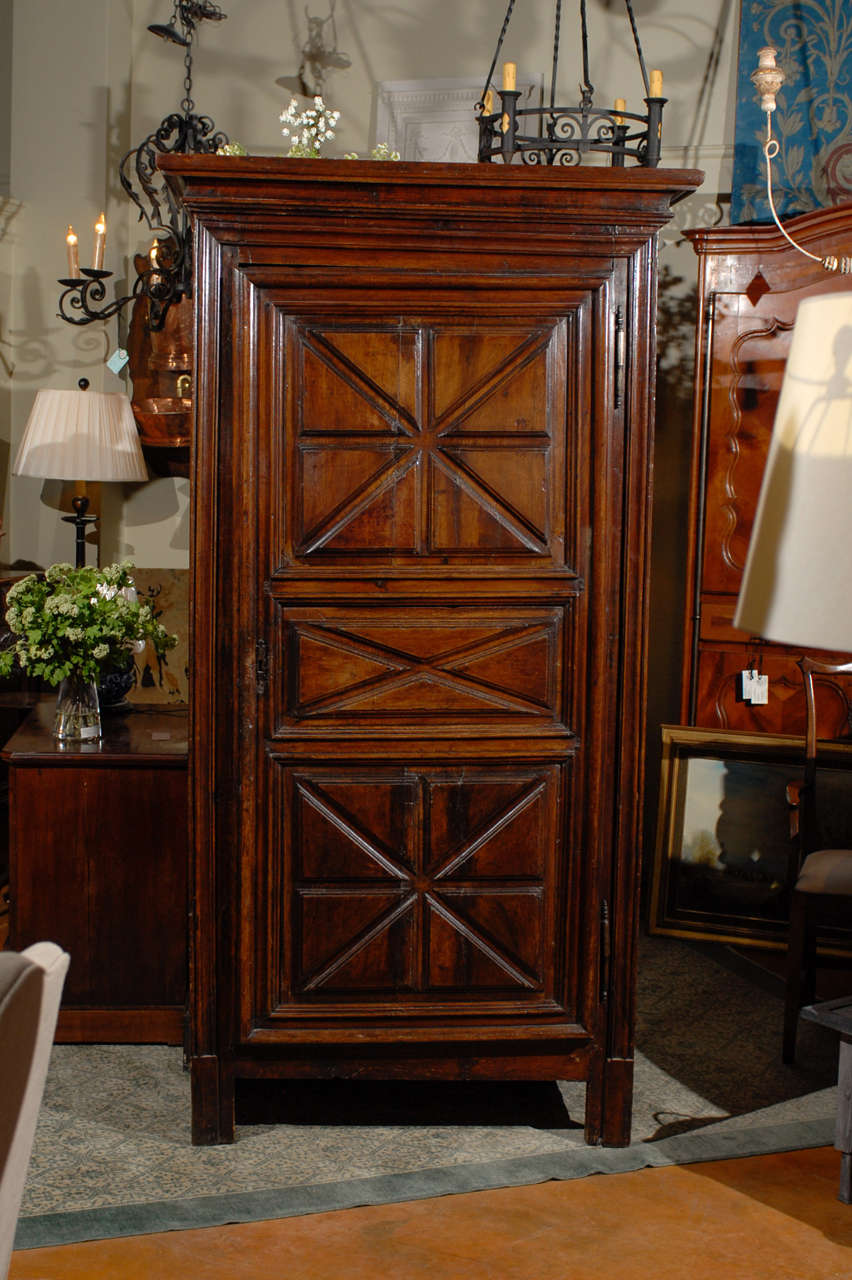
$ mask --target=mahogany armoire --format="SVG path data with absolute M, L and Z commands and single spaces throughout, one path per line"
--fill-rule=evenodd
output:
M 698 257 L 698 312 L 685 623 L 681 723 L 712 729 L 803 735 L 806 715 L 803 681 L 796 663 L 803 649 L 770 643 L 732 626 L 793 327 L 800 300 L 815 294 L 850 290 L 849 276 L 828 270 L 793 247 L 773 224 L 758 226 L 730 226 L 686 232 Z M 797 243 L 818 258 L 852 253 L 852 203 L 790 218 L 785 226 Z M 821 675 L 814 681 L 821 729 L 828 736 L 847 733 L 852 709 L 852 678 Z M 737 678 L 742 669 L 755 667 L 770 679 L 767 704 L 738 701 Z
M 195 221 L 196 282 L 195 434 L 193 440 L 191 783 L 193 882 L 190 1051 L 195 1142 L 231 1141 L 237 1078 L 558 1079 L 586 1081 L 586 1141 L 629 1142 L 647 592 L 657 230 L 702 175 L 689 171 L 169 156 L 161 164 Z

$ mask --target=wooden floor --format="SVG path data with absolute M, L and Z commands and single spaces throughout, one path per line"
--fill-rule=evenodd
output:
M 836 1201 L 839 1157 L 831 1148 L 778 1155 L 612 1175 L 226 1227 L 110 1240 L 14 1253 L 8 1280 L 238 1280 L 344 1280 L 417 1280 L 593 1280 L 848 1280 L 852 1275 L 852 1208 Z

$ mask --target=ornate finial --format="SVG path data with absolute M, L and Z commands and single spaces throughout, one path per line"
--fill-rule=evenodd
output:
M 776 49 L 770 46 L 758 50 L 758 68 L 751 74 L 751 79 L 760 97 L 760 105 L 762 110 L 768 113 L 776 109 L 776 95 L 784 83 L 786 78 L 784 71 L 776 65 Z

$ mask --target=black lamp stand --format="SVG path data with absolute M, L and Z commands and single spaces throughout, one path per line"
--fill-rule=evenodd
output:
M 87 525 L 96 522 L 98 516 L 86 514 L 89 504 L 89 498 L 85 495 L 76 495 L 71 502 L 75 514 L 61 517 L 62 521 L 75 525 L 75 549 L 76 553 L 75 568 L 84 567 L 86 562 L 85 541 L 85 530 Z

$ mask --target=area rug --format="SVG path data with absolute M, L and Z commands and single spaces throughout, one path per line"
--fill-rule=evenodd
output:
M 192 1148 L 189 1133 L 189 1085 L 180 1050 L 162 1046 L 57 1046 L 54 1050 L 16 1242 L 20 1249 L 114 1236 L 240 1222 L 515 1185 L 829 1144 L 833 1134 L 837 1048 L 835 1036 L 811 1023 L 802 1026 L 798 1067 L 780 1064 L 781 999 L 776 979 L 724 952 L 661 938 L 643 940 L 640 964 L 634 1121 L 630 1148 L 588 1148 L 583 1142 L 584 1086 L 575 1084 L 374 1084 L 347 1082 L 292 1082 L 276 1092 L 275 1123 L 269 1123 L 269 1104 L 255 1095 L 240 1102 L 236 1143 L 227 1147 Z

